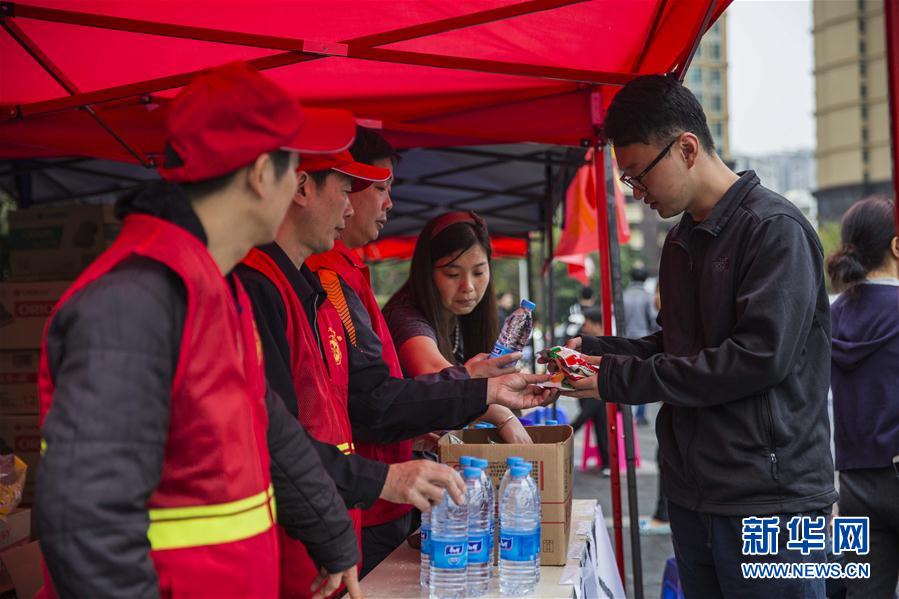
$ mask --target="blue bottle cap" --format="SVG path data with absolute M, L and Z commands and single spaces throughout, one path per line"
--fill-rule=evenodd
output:
M 536 304 L 527 299 L 522 299 L 520 305 L 520 307 L 524 308 L 530 311 L 532 311 L 536 308 Z
M 518 478 L 526 477 L 529 473 L 529 469 L 520 464 L 519 466 L 513 466 L 511 469 L 511 476 Z
M 507 466 L 511 467 L 518 464 L 522 463 L 524 461 L 523 458 L 516 456 L 511 456 L 506 459 Z
M 471 456 L 461 456 L 460 459 L 460 465 L 464 467 L 467 467 L 472 465 L 472 460 L 476 459 Z
M 468 478 L 480 479 L 481 469 L 474 467 L 466 467 L 463 471 L 463 477 Z
M 475 428 L 478 429 L 484 429 L 495 428 L 495 427 L 492 423 L 486 422 L 479 422 L 475 424 Z
M 549 419 L 545 421 L 545 425 L 548 426 L 558 425 L 558 421 L 556 420 Z
M 472 466 L 479 468 L 483 470 L 489 466 L 489 461 L 485 459 L 479 458 L 474 458 L 472 462 Z

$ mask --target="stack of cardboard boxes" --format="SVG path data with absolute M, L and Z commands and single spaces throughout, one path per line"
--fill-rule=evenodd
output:
M 0 282 L 0 435 L 29 466 L 23 503 L 32 502 L 40 453 L 39 406 L 37 388 L 40 349 L 44 325 L 55 304 L 79 273 L 105 249 L 117 235 L 120 225 L 115 219 L 111 205 L 82 205 L 21 210 L 9 214 L 11 279 Z

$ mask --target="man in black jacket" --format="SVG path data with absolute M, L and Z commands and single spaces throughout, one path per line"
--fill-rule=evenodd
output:
M 608 111 L 604 129 L 615 149 L 624 184 L 664 218 L 683 214 L 665 241 L 660 265 L 661 331 L 637 340 L 615 337 L 575 338 L 568 345 L 597 357 L 598 376 L 579 382 L 576 394 L 629 404 L 663 401 L 657 422 L 663 489 L 670 502 L 670 521 L 681 580 L 687 597 L 824 597 L 824 580 L 745 578 L 740 562 L 825 562 L 826 518 L 835 499 L 827 403 L 830 360 L 830 319 L 822 267 L 822 247 L 812 227 L 792 204 L 761 185 L 753 171 L 735 174 L 718 158 L 701 106 L 691 92 L 670 77 L 645 76 L 632 81 L 617 94 Z M 767 556 L 755 557 L 762 548 L 753 543 L 760 521 L 742 521 L 746 517 L 777 517 L 777 527 L 764 529 Z M 808 554 L 785 546 L 806 531 L 816 533 Z M 808 529 L 800 518 L 813 517 Z

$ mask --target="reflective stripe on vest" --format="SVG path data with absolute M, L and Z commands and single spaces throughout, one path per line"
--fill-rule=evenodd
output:
M 354 443 L 350 442 L 348 443 L 343 443 L 336 446 L 338 450 L 345 454 L 350 454 L 355 452 L 355 448 Z
M 149 510 L 150 524 L 147 535 L 153 550 L 177 549 L 226 543 L 239 541 L 265 532 L 273 526 L 276 509 L 272 486 L 268 490 L 240 500 L 220 504 L 165 508 L 153 508 Z

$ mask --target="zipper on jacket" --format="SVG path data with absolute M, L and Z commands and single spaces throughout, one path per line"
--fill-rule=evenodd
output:
M 770 405 L 770 398 L 766 392 L 763 397 L 768 421 L 768 442 L 771 476 L 775 481 L 779 481 L 778 462 L 776 452 L 776 442 L 774 430 L 774 425 L 773 412 Z

